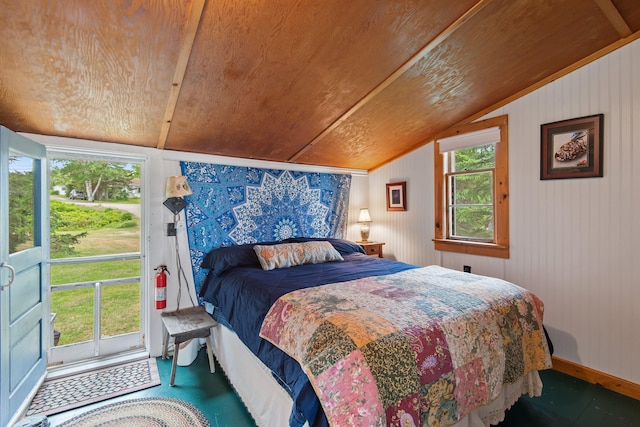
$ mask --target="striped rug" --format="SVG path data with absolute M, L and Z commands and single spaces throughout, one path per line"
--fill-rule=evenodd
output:
M 60 425 L 59 427 L 93 427 L 97 426 L 106 427 L 137 427 L 141 426 L 152 427 L 210 427 L 209 423 L 202 413 L 191 404 L 181 400 L 172 398 L 155 398 L 132 399 L 106 405 L 77 416 Z
M 87 372 L 71 376 L 45 381 L 31 403 L 26 415 L 51 415 L 118 396 L 155 386 L 161 384 L 155 357 L 143 360 Z

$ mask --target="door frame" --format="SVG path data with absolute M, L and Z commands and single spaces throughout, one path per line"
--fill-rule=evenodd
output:
M 16 271 L 12 276 L 6 272 L 7 268 L 0 269 L 0 282 L 4 285 L 9 283 L 10 276 L 17 278 L 23 270 L 26 282 L 18 281 L 10 286 L 28 283 L 30 275 L 38 274 L 40 282 L 37 287 L 40 291 L 37 301 L 33 301 L 30 306 L 13 320 L 10 307 L 12 307 L 11 294 L 16 287 L 0 289 L 0 327 L 2 334 L 0 341 L 0 396 L 0 424 L 12 424 L 25 412 L 30 402 L 46 375 L 46 343 L 49 338 L 49 314 L 50 310 L 48 286 L 49 281 L 47 257 L 49 246 L 48 169 L 45 145 L 35 142 L 4 127 L 0 127 L 0 138 L 3 142 L 0 146 L 0 193 L 6 197 L 6 203 L 0 203 L 0 227 L 3 235 L 7 236 L 9 231 L 8 182 L 9 173 L 8 160 L 11 152 L 38 160 L 33 169 L 34 196 L 33 201 L 34 228 L 33 233 L 33 247 L 9 254 L 8 244 L 0 246 L 0 261 L 5 261 L 14 266 Z M 25 371 L 25 376 L 16 382 L 10 377 L 14 374 L 11 352 L 15 343 L 15 346 L 37 344 L 36 350 L 26 354 L 37 357 L 32 361 L 22 358 L 17 359 L 21 371 Z M 14 344 L 13 328 L 19 335 Z M 40 343 L 33 343 L 35 332 Z M 19 326 L 26 322 L 26 326 Z
M 140 333 L 142 337 L 142 349 L 133 351 L 135 358 L 142 353 L 148 356 L 150 350 L 149 341 L 145 338 L 150 336 L 150 313 L 149 306 L 151 296 L 147 284 L 150 279 L 148 254 L 149 248 L 149 222 L 146 217 L 149 210 L 149 197 L 150 193 L 148 172 L 149 168 L 149 156 L 130 152 L 123 153 L 100 149 L 88 149 L 55 145 L 47 145 L 47 160 L 67 159 L 72 160 L 77 159 L 140 164 L 140 179 L 141 183 L 140 196 L 140 222 L 140 289 L 141 293 L 140 306 Z M 83 370 L 77 365 L 85 365 L 89 367 L 99 366 L 102 359 L 110 359 L 120 354 L 114 354 L 96 357 L 93 352 L 97 349 L 83 350 L 83 359 L 79 361 L 73 360 L 70 365 L 71 369 Z M 51 349 L 48 345 L 48 359 L 52 360 Z M 63 358 L 68 351 L 61 349 L 60 354 Z M 64 369 L 64 364 L 55 367 Z M 49 286 L 46 290 L 50 293 Z M 107 338 L 105 344 L 111 338 Z M 51 370 L 54 366 L 50 366 Z

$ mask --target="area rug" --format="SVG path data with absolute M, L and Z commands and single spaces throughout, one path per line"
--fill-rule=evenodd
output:
M 142 398 L 122 401 L 97 408 L 75 417 L 63 423 L 58 427 L 93 427 L 97 426 L 104 427 L 116 426 L 120 427 L 124 426 L 167 427 L 210 427 L 209 423 L 202 413 L 192 405 L 184 401 L 172 398 Z
M 50 415 L 65 411 L 118 396 L 159 385 L 160 381 L 155 357 L 143 360 L 52 380 L 45 381 L 31 403 L 26 415 Z

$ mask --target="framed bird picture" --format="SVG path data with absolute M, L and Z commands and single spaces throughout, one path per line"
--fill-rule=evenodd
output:
M 603 138 L 604 114 L 583 117 L 550 123 L 541 125 L 541 161 L 540 180 L 570 178 L 603 177 Z

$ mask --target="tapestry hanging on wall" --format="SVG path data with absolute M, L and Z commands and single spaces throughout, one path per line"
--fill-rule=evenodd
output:
M 304 172 L 211 164 L 198 162 L 180 162 L 182 173 L 190 184 L 193 194 L 184 198 L 188 203 L 185 211 L 189 245 L 196 292 L 198 293 L 207 271 L 200 268 L 201 261 L 211 249 L 222 246 L 282 240 L 291 237 L 331 237 L 344 238 L 349 204 L 350 175 Z

